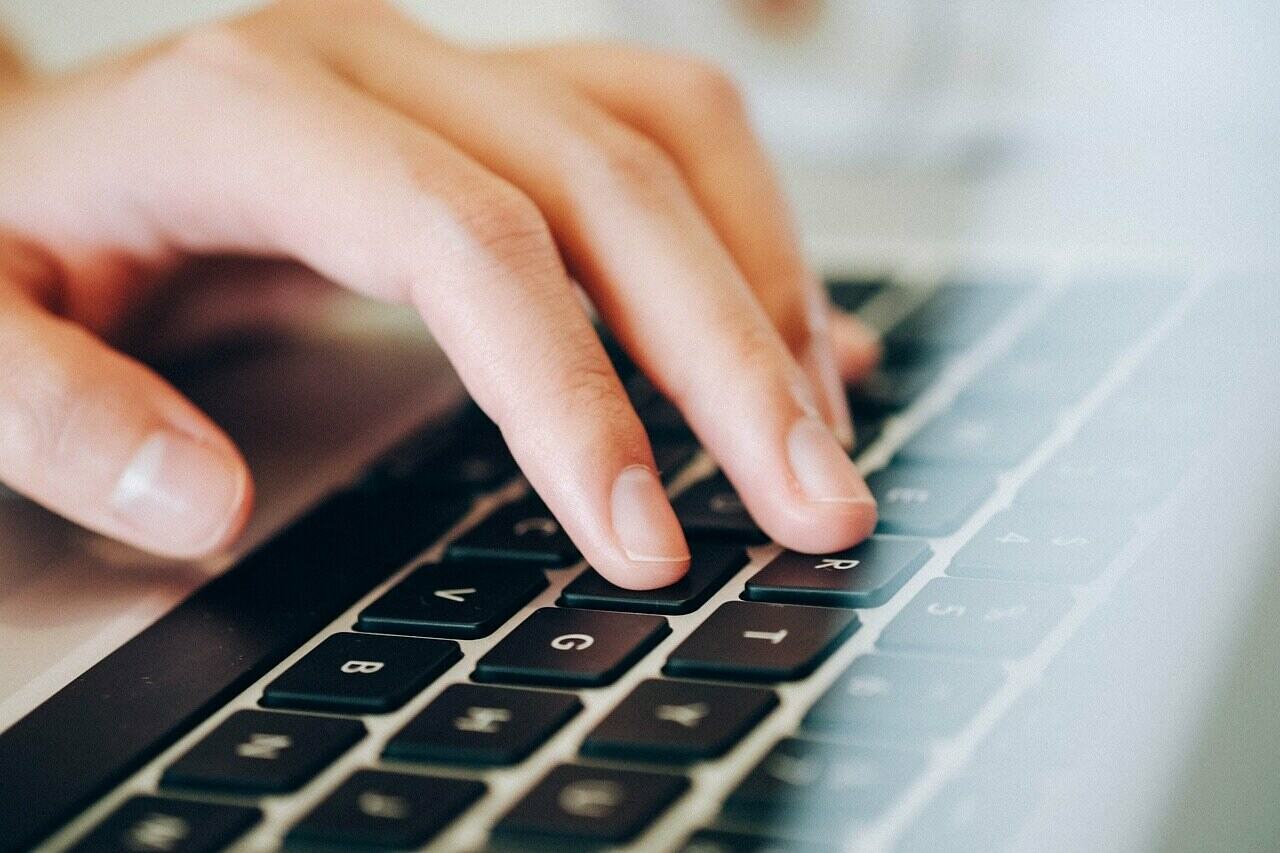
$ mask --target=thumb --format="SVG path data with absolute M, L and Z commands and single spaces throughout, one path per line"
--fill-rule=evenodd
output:
M 253 499 L 248 468 L 233 444 L 209 419 L 154 372 L 112 349 L 80 327 L 53 316 L 21 292 L 0 282 L 0 481 L 51 510 L 100 533 L 162 555 L 191 559 L 213 553 L 228 544 L 243 528 Z

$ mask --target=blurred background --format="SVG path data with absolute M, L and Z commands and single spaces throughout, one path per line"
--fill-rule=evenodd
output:
M 761 132 L 778 158 L 806 234 L 816 246 L 832 241 L 886 252 L 901 244 L 938 243 L 1105 249 L 1128 255 L 1280 256 L 1280 73 L 1280 14 L 1272 0 L 1115 0 L 1102 4 L 1078 0 L 580 0 L 401 0 L 400 5 L 443 34 L 472 43 L 609 38 L 636 40 L 711 57 L 729 68 L 744 86 Z M 64 70 L 103 52 L 120 50 L 192 24 L 257 6 L 248 0 L 0 0 L 0 21 L 47 70 Z

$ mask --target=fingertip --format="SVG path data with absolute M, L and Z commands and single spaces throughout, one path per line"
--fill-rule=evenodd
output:
M 242 532 L 253 506 L 254 489 L 249 469 L 237 450 L 220 442 L 205 442 L 173 429 L 162 429 L 151 434 L 141 443 L 121 475 L 110 498 L 111 509 L 136 545 L 159 554 L 180 559 L 199 559 L 226 549 Z
M 624 558 L 610 564 L 592 565 L 596 570 L 611 583 L 624 589 L 639 591 L 658 589 L 672 585 L 682 579 L 688 572 L 690 565 L 690 559 L 663 561 L 639 560 Z
M 883 358 L 883 343 L 879 334 L 856 316 L 833 310 L 830 325 L 830 334 L 839 373 L 846 382 L 856 381 L 870 374 Z
M 828 554 L 848 549 L 867 539 L 874 531 L 878 518 L 877 504 L 873 499 L 837 503 L 814 503 L 803 511 L 785 519 L 761 526 L 773 539 L 787 549 L 808 554 Z
M 687 541 L 659 477 L 654 469 L 646 465 L 635 464 L 626 467 L 615 478 L 611 492 L 611 522 L 620 553 L 608 568 L 607 575 L 612 582 L 629 589 L 652 589 L 673 583 L 686 573 L 691 558 Z M 607 570 L 597 566 L 605 575 Z

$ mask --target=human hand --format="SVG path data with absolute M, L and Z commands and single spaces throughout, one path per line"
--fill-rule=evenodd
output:
M 694 60 L 605 44 L 480 53 L 441 41 L 375 0 L 318 3 L 286 0 L 244 18 L 208 27 L 65 79 L 0 90 L 0 481 L 87 527 L 157 553 L 196 558 L 227 546 L 244 524 L 253 498 L 250 474 L 230 439 L 168 383 L 105 341 L 130 311 L 194 257 L 228 254 L 292 259 L 363 295 L 415 305 L 478 404 L 496 421 L 525 473 L 592 565 L 618 585 L 648 589 L 678 580 L 688 566 L 688 547 L 656 475 L 650 446 L 577 296 L 576 280 L 633 359 L 680 408 L 763 529 L 786 547 L 813 552 L 837 551 L 867 536 L 875 525 L 875 503 L 838 440 L 852 437 L 840 377 L 867 370 L 878 354 L 874 335 L 848 317 L 835 317 L 802 257 L 778 189 L 733 87 L 720 73 Z

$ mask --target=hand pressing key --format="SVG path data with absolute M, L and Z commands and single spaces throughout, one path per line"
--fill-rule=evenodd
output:
M 577 283 L 636 362 L 675 403 L 725 471 L 761 528 L 790 549 L 813 552 L 839 551 L 868 536 L 876 521 L 875 503 L 841 445 L 851 437 L 841 378 L 864 371 L 877 358 L 875 336 L 854 321 L 833 315 L 792 234 L 784 203 L 735 90 L 720 73 L 695 60 L 608 44 L 481 53 L 446 43 L 374 0 L 315 3 L 293 0 L 60 79 L 0 78 L 0 481 L 87 527 L 158 553 L 197 558 L 228 546 L 244 524 L 253 498 L 250 475 L 238 451 L 215 425 L 162 379 L 108 343 L 142 301 L 203 255 L 293 260 L 363 295 L 415 306 L 481 407 L 498 423 L 523 470 L 591 564 L 621 587 L 652 588 L 677 580 L 688 568 L 689 550 L 656 473 L 650 446 L 577 296 Z

